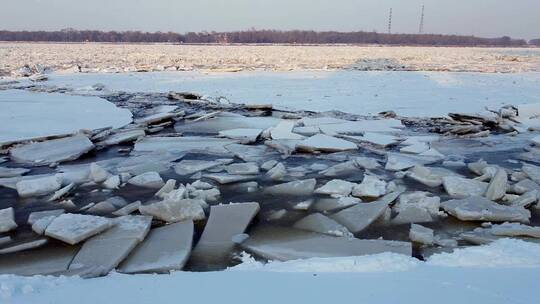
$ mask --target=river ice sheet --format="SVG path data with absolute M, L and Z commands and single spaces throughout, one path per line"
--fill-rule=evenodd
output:
M 51 76 L 50 84 L 86 90 L 96 83 L 102 83 L 110 90 L 163 92 L 172 91 L 189 91 L 201 93 L 214 97 L 223 96 L 234 102 L 255 104 L 271 103 L 279 107 L 318 111 L 337 110 L 358 114 L 375 114 L 382 111 L 393 110 L 402 115 L 409 116 L 436 116 L 445 115 L 449 112 L 475 112 L 483 110 L 486 106 L 496 109 L 505 104 L 540 103 L 540 73 L 517 73 L 509 74 L 425 72 L 305 71 L 297 72 L 249 72 L 229 73 L 165 72 L 122 74 L 60 74 Z
M 130 123 L 132 114 L 129 110 L 118 108 L 113 104 L 101 98 L 94 97 L 73 96 L 62 94 L 37 93 L 19 90 L 6 90 L 0 92 L 0 143 L 37 138 L 45 136 L 68 134 L 83 129 L 96 129 L 111 126 L 117 128 Z

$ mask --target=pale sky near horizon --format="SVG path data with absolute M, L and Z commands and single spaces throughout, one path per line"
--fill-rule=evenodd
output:
M 57 30 L 70 27 L 80 29 L 116 30 L 168 31 L 181 32 L 209 30 L 222 31 L 242 30 L 251 28 L 288 30 L 299 29 L 350 31 L 360 30 L 386 32 L 387 28 L 389 8 L 393 7 L 393 33 L 418 33 L 421 5 L 425 4 L 425 33 L 458 34 L 492 37 L 507 35 L 517 38 L 540 38 L 540 0 L 189 0 L 0 0 L 0 29 L 15 30 Z

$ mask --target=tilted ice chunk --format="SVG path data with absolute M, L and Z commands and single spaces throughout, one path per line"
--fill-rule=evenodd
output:
M 297 140 L 305 138 L 301 135 L 293 133 L 292 131 L 295 125 L 295 121 L 287 120 L 281 120 L 276 126 L 271 128 L 270 131 L 271 138 L 276 140 L 283 139 L 290 139 Z
M 113 134 L 109 136 L 103 140 L 96 144 L 99 146 L 108 146 L 115 145 L 123 143 L 132 142 L 146 135 L 144 130 L 142 129 L 130 129 L 128 130 L 124 130 Z
M 160 189 L 164 184 L 164 182 L 159 173 L 155 172 L 147 172 L 142 174 L 141 174 L 129 179 L 128 183 L 136 186 L 155 189 Z
M 347 208 L 332 215 L 330 217 L 347 228 L 353 233 L 357 233 L 362 231 L 368 227 L 382 215 L 383 215 L 388 208 L 389 204 L 393 202 L 399 195 L 399 192 L 394 192 L 382 197 L 379 201 L 368 203 L 359 203 L 351 207 Z
M 75 136 L 33 143 L 27 144 L 10 149 L 10 156 L 13 161 L 20 163 L 24 163 L 32 165 L 48 165 L 54 163 L 76 159 L 94 148 L 94 146 L 90 140 L 85 135 L 77 135 Z
M 235 175 L 223 173 L 217 173 L 213 174 L 205 174 L 204 177 L 215 181 L 219 183 L 220 184 L 227 184 L 239 182 L 252 180 L 257 178 L 257 176 L 255 175 Z
M 437 216 L 439 212 L 440 206 L 440 198 L 436 196 L 430 196 L 429 192 L 416 191 L 412 192 L 406 193 L 401 194 L 397 203 L 393 208 L 396 212 L 400 213 L 404 211 L 409 208 L 413 207 L 423 209 L 427 211 L 430 215 Z
M 321 211 L 333 211 L 350 207 L 362 202 L 359 198 L 352 197 L 348 196 L 349 197 L 330 198 L 332 197 L 324 198 L 319 198 L 314 205 L 314 209 Z
M 387 160 L 385 167 L 386 170 L 393 171 L 400 171 L 408 169 L 413 167 L 417 165 L 426 165 L 434 163 L 440 161 L 440 158 L 431 156 L 427 156 L 413 155 L 397 153 L 388 153 Z
M 256 163 L 252 162 L 247 162 L 245 163 L 234 163 L 227 166 L 226 169 L 229 174 L 244 175 L 258 174 L 259 172 L 259 167 Z
M 409 238 L 414 242 L 427 245 L 430 245 L 434 243 L 434 232 L 432 229 L 416 224 L 411 224 L 411 226 L 409 234 Z
M 55 218 L 66 212 L 62 209 L 55 209 L 57 210 L 52 210 L 36 212 L 33 212 L 29 215 L 28 222 L 32 227 L 33 231 L 40 235 L 44 234 L 46 229 Z
M 412 248 L 411 243 L 405 242 L 378 240 L 363 240 L 346 237 L 337 237 L 295 229 L 276 227 L 262 227 L 250 232 L 250 237 L 240 245 L 246 250 L 267 259 L 282 261 L 312 258 L 317 257 L 337 257 L 356 256 L 374 254 L 386 252 L 392 252 L 411 256 L 412 252 Z
M 193 251 L 191 256 L 191 260 L 199 263 L 210 264 L 218 264 L 222 263 L 230 258 L 230 254 L 234 246 L 233 237 L 243 233 L 249 224 L 260 209 L 259 204 L 255 202 L 249 202 L 247 203 L 237 203 L 225 205 L 220 205 L 212 206 L 210 210 L 210 215 L 208 221 L 199 241 Z
M 243 143 L 252 143 L 257 141 L 257 139 L 262 132 L 264 130 L 260 129 L 229 129 L 231 130 L 227 130 L 221 131 L 219 132 L 219 136 L 228 138 L 230 139 L 237 140 Z
M 140 201 L 136 201 L 134 202 L 129 204 L 120 209 L 113 212 L 112 213 L 113 215 L 120 216 L 128 215 L 138 210 L 141 205 L 141 203 Z
M 98 215 L 105 215 L 109 214 L 113 212 L 117 209 L 111 202 L 107 201 L 104 201 L 97 203 L 91 207 L 86 210 L 87 213 Z
M 251 145 L 233 144 L 227 144 L 224 148 L 235 156 L 246 162 L 257 162 L 266 158 L 267 158 L 271 151 L 268 146 L 262 145 L 254 145 L 256 146 Z
M 45 231 L 45 235 L 65 242 L 72 245 L 76 244 L 94 235 L 101 233 L 111 227 L 112 223 L 109 219 L 102 217 L 90 215 L 72 214 L 62 214 L 54 219 L 48 226 Z
M 331 117 L 304 117 L 298 122 L 301 124 L 307 127 L 312 126 L 316 126 L 330 124 L 341 124 L 349 122 L 347 120 L 339 119 Z
M 173 153 L 165 151 L 156 151 L 149 153 L 139 153 L 126 159 L 123 159 L 116 165 L 117 169 L 117 173 L 128 173 L 134 175 L 141 174 L 147 172 L 155 171 L 160 173 L 168 170 L 172 166 L 172 162 L 184 157 L 184 152 L 179 152 Z
M 221 131 L 239 128 L 246 129 L 266 129 L 276 125 L 278 123 L 279 119 L 272 117 L 247 117 L 239 114 L 227 112 L 223 112 L 215 115 L 215 117 L 209 119 L 192 122 L 187 122 L 184 124 L 176 124 L 174 129 L 178 132 L 183 133 L 195 131 L 200 134 L 217 134 Z
M 419 165 L 414 166 L 414 167 L 407 171 L 406 176 L 412 179 L 429 187 L 437 187 L 442 185 L 442 177 L 449 176 L 461 176 L 456 173 L 450 170 L 444 168 L 434 167 L 426 167 Z
M 296 145 L 296 149 L 300 151 L 315 152 L 315 151 L 330 152 L 337 152 L 341 151 L 354 150 L 358 149 L 357 145 L 351 142 L 341 139 L 323 134 L 318 134 L 302 141 Z
M 261 169 L 267 171 L 271 170 L 272 168 L 278 164 L 278 161 L 276 160 L 268 160 L 270 161 L 266 161 L 261 165 Z
M 113 190 L 114 189 L 118 189 L 121 183 L 121 179 L 119 175 L 113 175 L 109 177 L 103 182 L 103 185 L 105 188 Z
M 335 179 L 328 182 L 323 186 L 315 190 L 315 193 L 319 194 L 323 194 L 334 195 L 332 194 L 347 196 L 351 193 L 352 189 L 355 184 L 344 180 Z
M 420 142 L 412 145 L 406 146 L 400 149 L 400 152 L 405 153 L 415 154 L 419 154 L 425 152 L 429 150 L 429 146 L 426 143 Z
M 56 217 L 60 215 L 65 213 L 65 210 L 61 209 L 56 209 L 54 210 L 50 210 L 34 212 L 30 213 L 30 214 L 27 221 L 30 225 L 34 224 L 35 222 L 43 218 L 52 216 Z
M 178 222 L 186 220 L 201 220 L 205 219 L 205 214 L 203 208 L 206 204 L 205 202 L 197 199 L 171 199 L 169 198 L 159 202 L 144 206 L 138 207 L 141 214 L 154 216 L 154 217 L 167 222 Z
M 323 174 L 325 176 L 330 177 L 343 176 L 353 174 L 360 172 L 360 170 L 357 166 L 357 165 L 356 161 L 352 160 L 353 161 L 348 161 L 335 165 L 324 170 L 319 173 Z
M 400 141 L 396 137 L 379 133 L 370 132 L 366 132 L 361 136 L 354 136 L 346 137 L 346 138 L 362 142 L 367 142 L 374 145 L 382 147 L 385 147 L 397 144 Z
M 183 176 L 191 175 L 197 172 L 205 170 L 227 163 L 226 161 L 221 161 L 217 160 L 217 161 L 193 160 L 182 160 L 174 166 L 174 169 L 177 174 Z
M 104 168 L 97 164 L 97 163 L 94 162 L 90 164 L 90 174 L 89 176 L 91 180 L 97 183 L 100 183 L 106 181 L 110 174 Z
M 540 184 L 540 167 L 528 164 L 524 165 L 523 165 L 522 169 L 525 174 L 532 180 L 538 184 Z
M 280 195 L 305 196 L 310 195 L 314 192 L 316 184 L 316 179 L 307 179 L 305 180 L 299 180 L 267 187 L 264 191 L 267 194 L 279 196 Z
M 182 270 L 189 257 L 192 248 L 194 228 L 192 221 L 184 221 L 153 229 L 148 234 L 144 241 L 138 245 L 120 265 L 119 271 L 123 273 L 165 273 L 174 270 Z
M 330 218 L 320 213 L 313 213 L 301 219 L 294 224 L 293 227 L 298 229 L 310 231 L 325 234 L 337 236 L 352 236 L 352 235 L 345 226 L 342 225 Z
M 10 208 L 2 209 L 0 211 L 0 233 L 8 232 L 9 231 L 17 227 L 14 216 L 14 210 L 11 206 Z
M 378 160 L 374 158 L 366 157 L 358 157 L 354 158 L 354 160 L 355 164 L 360 168 L 369 169 L 376 169 L 380 167 L 381 166 Z
M 475 180 L 460 177 L 452 176 L 447 176 L 442 178 L 444 187 L 446 192 L 452 197 L 457 198 L 462 198 L 472 196 L 482 196 L 485 194 L 489 184 Z
M 477 175 L 482 175 L 484 171 L 485 168 L 489 167 L 489 164 L 485 161 L 481 159 L 476 162 L 472 162 L 467 164 L 467 166 L 469 170 Z
M 400 120 L 394 119 L 379 119 L 377 120 L 369 120 L 347 121 L 343 123 L 331 124 L 324 124 L 319 126 L 322 132 L 326 134 L 358 134 L 368 132 L 395 132 L 400 130 L 398 129 L 403 127 Z
M 19 196 L 24 197 L 39 196 L 48 194 L 53 192 L 61 188 L 62 184 L 62 176 L 58 174 L 56 175 L 48 176 L 32 179 L 28 179 L 22 180 L 16 183 L 16 188 Z
M 531 214 L 529 211 L 522 207 L 513 207 L 500 205 L 480 196 L 473 196 L 463 199 L 456 199 L 444 202 L 441 205 L 445 211 L 463 221 L 494 221 L 498 222 L 511 221 L 516 221 L 525 223 L 529 222 Z
M 374 176 L 368 175 L 364 175 L 363 181 L 359 184 L 354 186 L 352 190 L 352 195 L 358 197 L 372 197 L 376 198 L 386 194 L 386 189 L 387 183 Z
M 282 162 L 278 163 L 265 174 L 273 180 L 281 180 L 287 173 L 286 167 L 281 163 Z
M 518 194 L 523 194 L 527 192 L 536 190 L 540 191 L 540 185 L 529 179 L 524 179 L 513 185 L 513 191 Z
M 69 269 L 77 269 L 85 267 L 97 267 L 102 274 L 106 274 L 118 266 L 138 244 L 144 240 L 151 227 L 152 217 L 146 216 L 125 216 L 114 219 L 114 226 L 110 229 L 103 233 L 93 237 L 85 242 L 71 263 Z
M 426 209 L 412 205 L 407 208 L 400 211 L 397 216 L 391 219 L 391 223 L 397 225 L 401 224 L 418 223 L 424 223 L 433 222 L 434 220 L 433 216 Z
M 500 236 L 508 236 L 512 237 L 517 236 L 525 236 L 529 237 L 540 238 L 540 227 L 536 227 L 525 225 L 518 223 L 509 223 L 507 222 L 499 225 L 494 225 L 490 228 L 490 232 L 495 235 Z
M 532 190 L 534 191 L 529 191 L 523 194 L 516 199 L 510 201 L 510 205 L 513 206 L 517 206 L 526 207 L 537 202 L 539 197 L 539 191 L 537 190 Z
M 175 190 L 176 184 L 176 180 L 172 179 L 170 179 L 156 192 L 155 196 L 162 198 L 163 198 L 169 193 L 174 190 Z
M 501 168 L 498 168 L 494 176 L 491 180 L 487 188 L 485 195 L 487 199 L 494 200 L 498 200 L 502 198 L 506 193 L 508 180 L 508 176 L 505 170 Z

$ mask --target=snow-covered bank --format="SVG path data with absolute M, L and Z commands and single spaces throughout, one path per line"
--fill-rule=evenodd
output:
M 34 93 L 21 90 L 6 90 L 0 92 L 0 144 L 9 142 L 55 135 L 60 135 L 73 133 L 83 129 L 91 130 L 110 126 L 116 128 L 123 126 L 131 122 L 131 114 L 129 110 L 119 108 L 104 99 L 93 97 L 72 96 L 63 94 Z
M 186 301 L 196 301 L 200 303 L 274 303 L 278 302 L 295 303 L 323 303 L 353 300 L 358 303 L 402 303 L 406 302 L 427 303 L 536 303 L 537 297 L 534 288 L 540 278 L 540 245 L 514 240 L 504 239 L 487 246 L 462 249 L 450 254 L 433 255 L 427 262 L 421 262 L 409 257 L 393 254 L 383 254 L 360 257 L 309 260 L 267 264 L 251 263 L 247 262 L 228 271 L 200 273 L 186 272 L 176 272 L 170 275 L 127 275 L 113 274 L 103 278 L 86 280 L 78 278 L 30 277 L 0 276 L 0 300 L 4 303 L 175 303 Z
M 337 110 L 354 114 L 374 114 L 384 111 L 392 110 L 403 116 L 443 116 L 451 112 L 478 112 L 487 107 L 499 109 L 502 105 L 510 104 L 514 105 L 540 102 L 540 73 L 494 74 L 476 73 L 424 72 L 313 71 L 309 72 L 251 72 L 229 73 L 169 72 L 123 74 L 71 74 L 65 75 L 53 74 L 46 84 L 77 89 L 83 93 L 91 89 L 92 84 L 103 83 L 107 89 L 117 91 L 147 92 L 190 91 L 217 97 L 223 96 L 233 102 L 252 104 L 270 103 L 278 107 L 286 107 L 300 110 L 323 111 Z

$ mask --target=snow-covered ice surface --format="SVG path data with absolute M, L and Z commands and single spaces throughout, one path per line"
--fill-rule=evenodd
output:
M 192 301 L 207 303 L 274 303 L 278 302 L 297 303 L 327 303 L 353 300 L 358 303 L 507 303 L 537 303 L 535 288 L 540 278 L 540 245 L 517 240 L 503 239 L 486 246 L 457 249 L 454 253 L 433 255 L 425 263 L 410 257 L 388 253 L 359 257 L 315 259 L 284 262 L 274 262 L 264 265 L 247 257 L 243 257 L 243 263 L 226 271 L 216 272 L 176 272 L 169 275 L 130 275 L 112 274 L 106 277 L 88 280 L 78 278 L 32 277 L 27 278 L 8 275 L 0 276 L 0 302 L 5 303 L 125 303 L 174 303 Z
M 46 84 L 70 87 L 84 92 L 97 83 L 104 83 L 108 89 L 118 91 L 151 92 L 186 91 L 201 93 L 213 97 L 224 96 L 233 102 L 250 104 L 271 103 L 276 106 L 305 110 L 321 111 L 336 110 L 356 114 L 375 114 L 390 109 L 403 116 L 443 116 L 451 112 L 479 112 L 487 106 L 496 109 L 505 104 L 520 104 L 540 102 L 540 72 L 502 74 L 486 73 L 416 72 L 374 71 L 295 71 L 291 72 L 250 72 L 228 73 L 174 72 L 131 73 L 127 74 L 53 74 Z
M 60 135 L 73 133 L 83 129 L 91 130 L 110 126 L 117 128 L 130 123 L 132 115 L 129 110 L 118 108 L 113 104 L 104 99 L 95 97 L 72 96 L 63 94 L 36 93 L 20 90 L 0 90 L 0 144 L 8 142 L 30 139 L 54 135 Z

